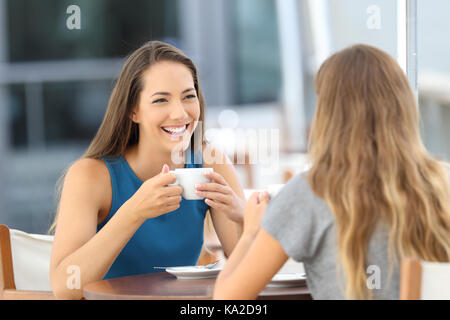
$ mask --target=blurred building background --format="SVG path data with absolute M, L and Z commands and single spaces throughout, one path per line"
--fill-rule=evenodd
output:
M 201 85 L 207 100 L 206 129 L 220 127 L 219 119 L 222 111 L 233 110 L 239 117 L 238 128 L 280 129 L 281 135 L 281 170 L 301 158 L 289 156 L 304 154 L 308 130 L 315 108 L 314 75 L 324 59 L 333 52 L 354 43 L 365 43 L 377 46 L 397 58 L 409 73 L 413 86 L 415 77 L 405 59 L 405 55 L 418 58 L 418 90 L 424 140 L 430 152 L 446 160 L 450 160 L 449 131 L 446 125 L 450 119 L 450 43 L 446 40 L 450 31 L 450 2 L 446 0 L 417 0 L 417 18 L 410 21 L 409 29 L 404 28 L 407 14 L 404 5 L 416 1 L 404 0 L 137 0 L 130 1 L 107 0 L 0 0 L 0 223 L 32 233 L 45 233 L 53 219 L 56 206 L 54 195 L 56 182 L 66 168 L 84 152 L 102 120 L 113 85 L 126 56 L 148 40 L 162 40 L 177 46 L 193 59 L 199 69 Z M 68 30 L 66 22 L 70 15 L 66 11 L 70 5 L 78 5 L 81 11 L 81 29 Z M 270 183 L 280 182 L 280 175 L 265 176 L 258 173 L 255 166 L 256 174 L 252 187 L 262 187 Z M 411 30 L 417 30 L 417 38 L 411 39 Z

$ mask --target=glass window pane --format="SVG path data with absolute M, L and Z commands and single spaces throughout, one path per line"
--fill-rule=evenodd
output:
M 62 0 L 41 0 L 37 1 L 23 0 L 7 0 L 8 7 L 9 53 L 10 61 L 23 61 L 52 60 L 78 58 L 122 57 L 146 41 L 153 39 L 176 39 L 178 35 L 177 12 L 176 8 L 177 0 L 134 0 L 130 3 L 119 0 L 80 0 L 75 3 L 80 7 L 81 29 L 69 30 L 66 25 L 66 20 L 71 16 L 65 12 L 74 1 Z
M 22 147 L 26 146 L 27 141 L 26 126 L 27 121 L 26 117 L 25 100 L 25 90 L 23 85 L 17 84 L 7 86 L 7 90 L 9 91 L 7 104 L 9 107 L 9 131 L 10 145 L 16 148 Z
M 450 90 L 450 45 L 448 40 L 448 35 L 450 31 L 450 21 L 449 17 L 450 7 L 450 2 L 446 0 L 418 0 L 418 68 L 419 90 L 419 103 L 421 115 L 421 123 L 425 144 L 428 150 L 434 155 L 447 161 L 450 161 L 450 146 L 448 142 L 450 138 Z
M 92 140 L 100 125 L 104 115 L 112 88 L 112 82 L 108 81 L 86 81 L 84 82 L 71 82 L 49 83 L 44 86 L 44 111 L 45 135 L 46 145 L 63 145 L 66 143 L 80 143 L 85 144 Z
M 280 62 L 278 40 L 278 33 L 275 1 L 271 0 L 245 0 L 247 1 L 233 0 L 234 13 L 234 34 L 235 44 L 229 48 L 233 51 L 235 65 L 234 69 L 236 73 L 235 89 L 236 97 L 235 104 L 247 104 L 278 101 L 280 88 L 280 83 L 281 79 L 280 70 Z
M 450 21 L 450 1 L 446 0 L 418 0 L 418 34 L 419 56 L 419 68 L 424 71 L 428 70 L 450 74 L 450 47 L 449 43 Z
M 360 43 L 368 44 L 379 48 L 389 53 L 395 58 L 397 57 L 397 1 L 387 0 L 328 0 L 330 17 L 331 43 L 332 52 L 342 49 L 353 44 Z

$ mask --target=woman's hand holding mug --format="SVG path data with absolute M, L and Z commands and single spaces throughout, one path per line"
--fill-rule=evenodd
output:
M 234 191 L 220 174 L 214 171 L 205 173 L 206 177 L 211 179 L 211 183 L 203 183 L 196 185 L 196 193 L 198 196 L 206 198 L 205 201 L 210 207 L 223 213 L 231 220 L 238 223 L 242 223 L 243 219 L 243 211 L 245 203 Z
M 183 189 L 179 186 L 168 186 L 176 181 L 176 177 L 174 173 L 169 173 L 169 167 L 165 164 L 160 174 L 144 182 L 134 195 L 126 202 L 130 204 L 132 212 L 140 219 L 144 220 L 157 217 L 164 214 L 178 209 L 182 200 L 182 196 L 181 196 Z

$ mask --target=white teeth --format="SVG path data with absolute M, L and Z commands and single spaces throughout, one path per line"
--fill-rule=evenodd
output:
M 171 133 L 176 134 L 181 133 L 185 131 L 187 127 L 187 125 L 185 125 L 181 127 L 163 127 L 163 129 Z

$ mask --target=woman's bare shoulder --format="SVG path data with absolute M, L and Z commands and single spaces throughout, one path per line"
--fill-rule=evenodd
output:
M 97 185 L 109 180 L 109 173 L 105 163 L 102 160 L 89 158 L 82 158 L 75 161 L 69 168 L 67 172 L 67 176 L 71 176 L 79 178 L 81 182 L 89 182 Z
M 107 211 L 111 203 L 112 195 L 112 190 L 109 171 L 105 163 L 101 159 L 82 158 L 75 161 L 69 168 L 65 177 L 64 187 L 73 192 L 89 195 L 88 199 L 85 201 L 94 201 L 99 208 L 100 211 Z

